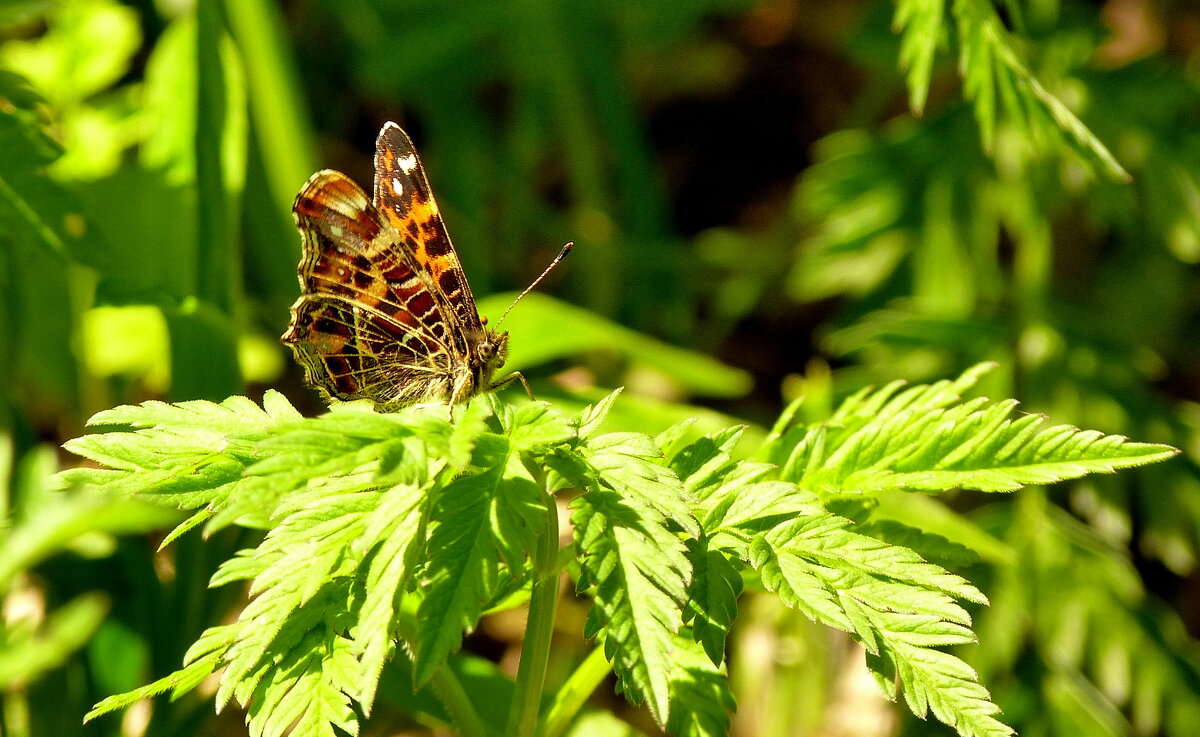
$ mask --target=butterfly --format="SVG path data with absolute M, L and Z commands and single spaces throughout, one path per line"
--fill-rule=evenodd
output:
M 298 194 L 292 210 L 302 238 L 302 258 L 297 268 L 302 294 L 291 308 L 291 323 L 280 340 L 290 347 L 308 382 L 328 396 L 342 400 L 369 399 L 383 412 L 416 403 L 444 402 L 453 407 L 479 393 L 491 391 L 519 379 L 529 393 L 528 384 L 518 371 L 494 380 L 506 358 L 509 334 L 485 326 L 411 139 L 396 123 L 386 122 L 377 137 L 373 199 L 341 171 L 321 170 L 311 177 Z M 566 256 L 572 244 L 568 244 L 542 276 Z

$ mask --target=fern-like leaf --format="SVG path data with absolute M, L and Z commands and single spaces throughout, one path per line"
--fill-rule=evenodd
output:
M 964 80 L 965 96 L 972 102 L 984 147 L 990 149 L 995 139 L 998 118 L 1002 112 L 1032 143 L 1043 143 L 1046 138 L 1078 152 L 1087 160 L 1098 164 L 1106 174 L 1117 179 L 1128 180 L 1130 176 L 1106 147 L 1063 102 L 1046 89 L 1021 58 L 1013 39 L 992 3 L 985 0 L 955 0 L 950 9 L 959 42 L 959 68 Z M 934 54 L 943 31 L 944 3 L 933 0 L 904 0 L 897 5 L 893 23 L 901 36 L 900 63 L 907 68 L 911 109 L 921 113 L 928 93 Z
M 293 737 L 340 737 L 335 727 L 352 736 L 358 734 L 358 719 L 344 690 L 347 683 L 353 683 L 358 664 L 349 642 L 322 629 L 314 629 L 274 665 L 260 683 L 250 704 L 248 724 L 251 737 L 271 737 L 288 733 Z
M 365 554 L 369 551 L 363 603 L 357 617 L 358 623 L 353 645 L 359 664 L 356 674 L 355 698 L 363 707 L 364 713 L 369 716 L 380 674 L 389 655 L 394 636 L 393 621 L 397 614 L 397 604 L 417 566 L 416 555 L 423 540 L 426 506 L 422 489 L 409 485 L 400 485 L 385 492 L 377 507 L 365 518 L 361 547 Z
M 452 650 L 460 645 L 463 632 L 473 629 L 481 614 L 482 606 L 496 593 L 499 562 L 503 559 L 514 577 L 519 577 L 526 551 L 533 550 L 533 530 L 542 516 L 546 500 L 513 451 L 507 437 L 486 434 L 479 437 L 472 464 L 489 470 L 458 477 L 441 491 L 432 516 L 438 521 L 430 536 L 424 582 L 425 596 L 419 609 L 420 641 L 414 665 L 416 682 L 422 685 Z
M 688 591 L 688 599 L 684 621 L 690 624 L 693 636 L 702 646 L 713 665 L 720 666 L 724 658 L 726 638 L 737 614 L 737 600 L 743 588 L 742 576 L 723 551 L 709 546 L 705 538 L 688 540 L 688 553 L 692 568 L 692 579 Z
M 1126 438 L 1061 425 L 1049 426 L 1044 417 L 1032 415 L 1011 419 L 1015 401 L 994 402 L 978 399 L 950 408 L 909 407 L 900 402 L 889 402 L 869 421 L 850 433 L 818 429 L 802 440 L 787 467 L 801 486 L 830 491 L 874 491 L 897 489 L 936 491 L 959 488 L 987 491 L 1011 491 L 1028 484 L 1047 483 L 1156 462 L 1174 456 L 1178 451 L 1167 446 L 1129 442 Z
M 674 662 L 670 682 L 671 708 L 666 730 L 673 737 L 726 737 L 731 724 L 730 715 L 736 706 L 728 680 L 720 668 L 716 666 L 697 643 L 681 634 L 675 638 L 672 654 Z
M 882 691 L 892 699 L 896 694 L 891 678 L 897 676 L 910 707 L 921 717 L 931 708 L 939 719 L 971 737 L 1004 737 L 1012 731 L 994 717 L 998 710 L 969 667 L 956 657 L 931 648 L 974 642 L 969 615 L 952 597 L 984 602 L 982 594 L 965 580 L 923 560 L 909 549 L 889 545 L 848 530 L 846 521 L 827 513 L 788 522 L 755 539 L 750 546 L 751 561 L 768 589 L 779 594 L 784 603 L 798 609 L 813 619 L 852 634 L 867 650 Z
M 604 632 L 605 653 L 612 662 L 621 687 L 633 701 L 646 703 L 655 719 L 662 725 L 668 716 L 672 640 L 681 625 L 689 573 L 684 545 L 667 528 L 667 521 L 650 509 L 629 503 L 611 491 L 596 489 L 574 501 L 575 540 L 582 556 L 579 586 L 594 597 L 584 634 L 590 638 Z

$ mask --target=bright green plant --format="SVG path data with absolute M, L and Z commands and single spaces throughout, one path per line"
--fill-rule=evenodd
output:
M 217 707 L 242 704 L 253 736 L 314 735 L 355 734 L 375 703 L 384 664 L 391 659 L 439 701 L 424 716 L 448 721 L 462 734 L 551 735 L 561 734 L 611 667 L 622 691 L 674 735 L 725 735 L 734 700 L 723 674 L 726 640 L 743 586 L 767 591 L 814 621 L 847 632 L 862 644 L 882 692 L 893 700 L 900 692 L 918 717 L 929 712 L 964 735 L 1010 735 L 973 670 L 943 647 L 974 642 L 970 616 L 959 602 L 987 603 L 975 585 L 904 546 L 884 541 L 865 524 L 830 512 L 824 501 L 853 491 L 865 500 L 890 491 L 1006 490 L 1165 460 L 1176 450 L 1012 415 L 1013 402 L 961 398 L 987 367 L 982 365 L 957 380 L 905 388 L 899 383 L 853 396 L 825 423 L 796 425 L 794 406 L 756 452 L 758 460 L 736 459 L 740 427 L 688 439 L 688 422 L 657 435 L 599 431 L 616 393 L 572 418 L 541 402 L 512 407 L 488 396 L 458 410 L 452 421 L 438 405 L 379 415 L 362 403 L 339 405 L 326 415 L 306 420 L 278 393 L 267 393 L 262 408 L 239 396 L 222 402 L 148 403 L 101 412 L 91 422 L 111 430 L 70 441 L 67 448 L 108 468 L 65 470 L 59 480 L 195 511 L 163 544 L 201 525 L 209 533 L 231 525 L 268 530 L 262 542 L 223 563 L 210 585 L 248 582 L 250 600 L 235 622 L 211 627 L 191 647 L 180 670 L 147 686 L 100 702 L 90 718 L 167 690 L 178 696 L 220 671 Z M 518 675 L 494 716 L 481 714 L 487 699 L 471 692 L 455 665 L 464 632 L 472 630 L 484 612 L 519 606 L 528 598 L 529 614 Z M 583 634 L 597 645 L 548 701 L 542 697 L 560 579 L 566 569 L 592 604 Z M 570 499 L 572 543 L 559 550 L 558 498 Z

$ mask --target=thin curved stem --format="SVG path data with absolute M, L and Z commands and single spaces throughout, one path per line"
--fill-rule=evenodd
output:
M 506 732 L 507 737 L 534 737 L 548 662 L 559 590 L 560 570 L 558 564 L 558 512 L 553 495 L 547 494 L 544 524 L 538 538 L 529 610 L 521 657 Z

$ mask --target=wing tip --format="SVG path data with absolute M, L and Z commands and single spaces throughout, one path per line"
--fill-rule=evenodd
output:
M 397 141 L 402 145 L 392 145 L 397 149 L 410 151 L 415 150 L 411 138 L 401 126 L 393 121 L 386 121 L 382 126 L 377 137 L 377 147 L 381 146 L 386 140 Z

